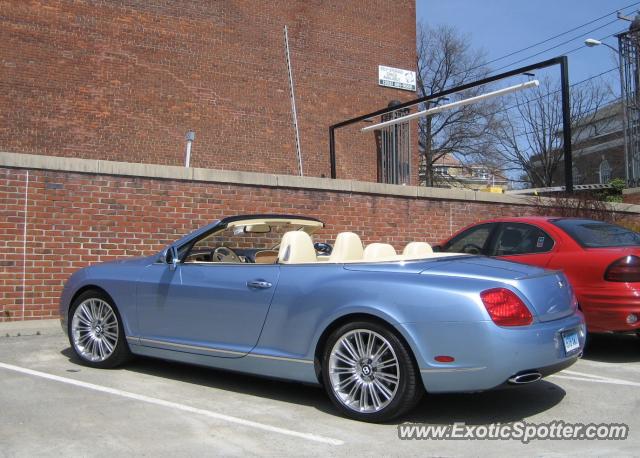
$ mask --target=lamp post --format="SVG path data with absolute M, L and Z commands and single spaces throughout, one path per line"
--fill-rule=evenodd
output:
M 629 145 L 627 132 L 628 126 L 628 122 L 627 107 L 625 101 L 625 89 L 622 62 L 622 57 L 619 50 L 608 44 L 596 39 L 588 38 L 583 42 L 586 46 L 591 48 L 603 45 L 609 48 L 615 53 L 617 66 L 618 66 L 620 83 L 620 91 L 623 120 L 624 156 L 625 154 L 625 181 L 628 186 L 629 180 Z

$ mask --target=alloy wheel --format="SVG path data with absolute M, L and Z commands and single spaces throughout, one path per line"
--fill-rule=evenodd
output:
M 332 349 L 329 358 L 329 377 L 333 391 L 342 404 L 353 411 L 366 414 L 380 411 L 392 402 L 397 392 L 400 381 L 400 371 L 399 362 L 395 352 L 388 340 L 376 332 L 366 329 L 355 329 L 346 333 L 337 340 Z
M 112 307 L 105 301 L 99 298 L 89 298 L 80 303 L 74 311 L 71 326 L 72 342 L 78 354 L 87 361 L 94 362 L 103 362 L 112 355 L 116 348 L 119 336 L 118 319 Z

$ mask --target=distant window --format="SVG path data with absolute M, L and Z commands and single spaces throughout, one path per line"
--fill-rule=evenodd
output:
M 600 184 L 608 184 L 611 179 L 611 168 L 607 160 L 603 159 L 599 167 Z
M 481 169 L 474 169 L 472 173 L 473 177 L 481 179 L 489 179 L 489 173 L 487 170 Z
M 624 246 L 635 246 L 640 245 L 640 234 L 625 228 L 615 225 L 598 221 L 591 220 L 569 219 L 561 219 L 552 222 L 567 233 L 581 245 L 588 248 L 594 248 Z
M 448 175 L 448 167 L 446 166 L 435 166 L 433 170 L 435 175 Z
M 378 181 L 382 183 L 397 184 L 409 184 L 410 178 L 410 166 L 411 146 L 410 133 L 411 129 L 408 121 L 403 123 L 389 126 L 380 130 L 378 136 Z M 381 121 L 388 121 L 405 116 L 409 113 L 409 109 L 402 109 L 382 116 Z
M 581 184 L 582 180 L 582 177 L 578 168 L 574 165 L 572 168 L 572 179 L 573 185 L 576 185 Z

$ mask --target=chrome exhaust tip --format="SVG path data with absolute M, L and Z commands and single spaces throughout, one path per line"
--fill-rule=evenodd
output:
M 538 372 L 529 372 L 521 374 L 512 377 L 508 379 L 508 383 L 518 385 L 523 384 L 527 384 L 535 382 L 541 379 L 542 375 Z

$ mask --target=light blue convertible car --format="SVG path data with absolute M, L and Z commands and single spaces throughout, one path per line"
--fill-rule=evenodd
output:
M 106 368 L 117 366 L 136 354 L 296 381 L 323 385 L 331 400 L 346 416 L 367 421 L 385 421 L 411 410 L 424 393 L 484 391 L 507 383 L 516 384 L 532 383 L 577 361 L 585 342 L 584 322 L 570 285 L 562 273 L 484 257 L 433 252 L 426 242 L 411 242 L 398 254 L 393 246 L 379 242 L 364 246 L 355 232 L 341 232 L 332 244 L 313 242 L 314 235 L 324 234 L 323 223 L 313 218 L 282 215 L 248 215 L 218 220 L 179 240 L 154 256 L 98 264 L 78 271 L 66 282 L 61 299 L 61 323 L 80 362 L 93 367 Z

